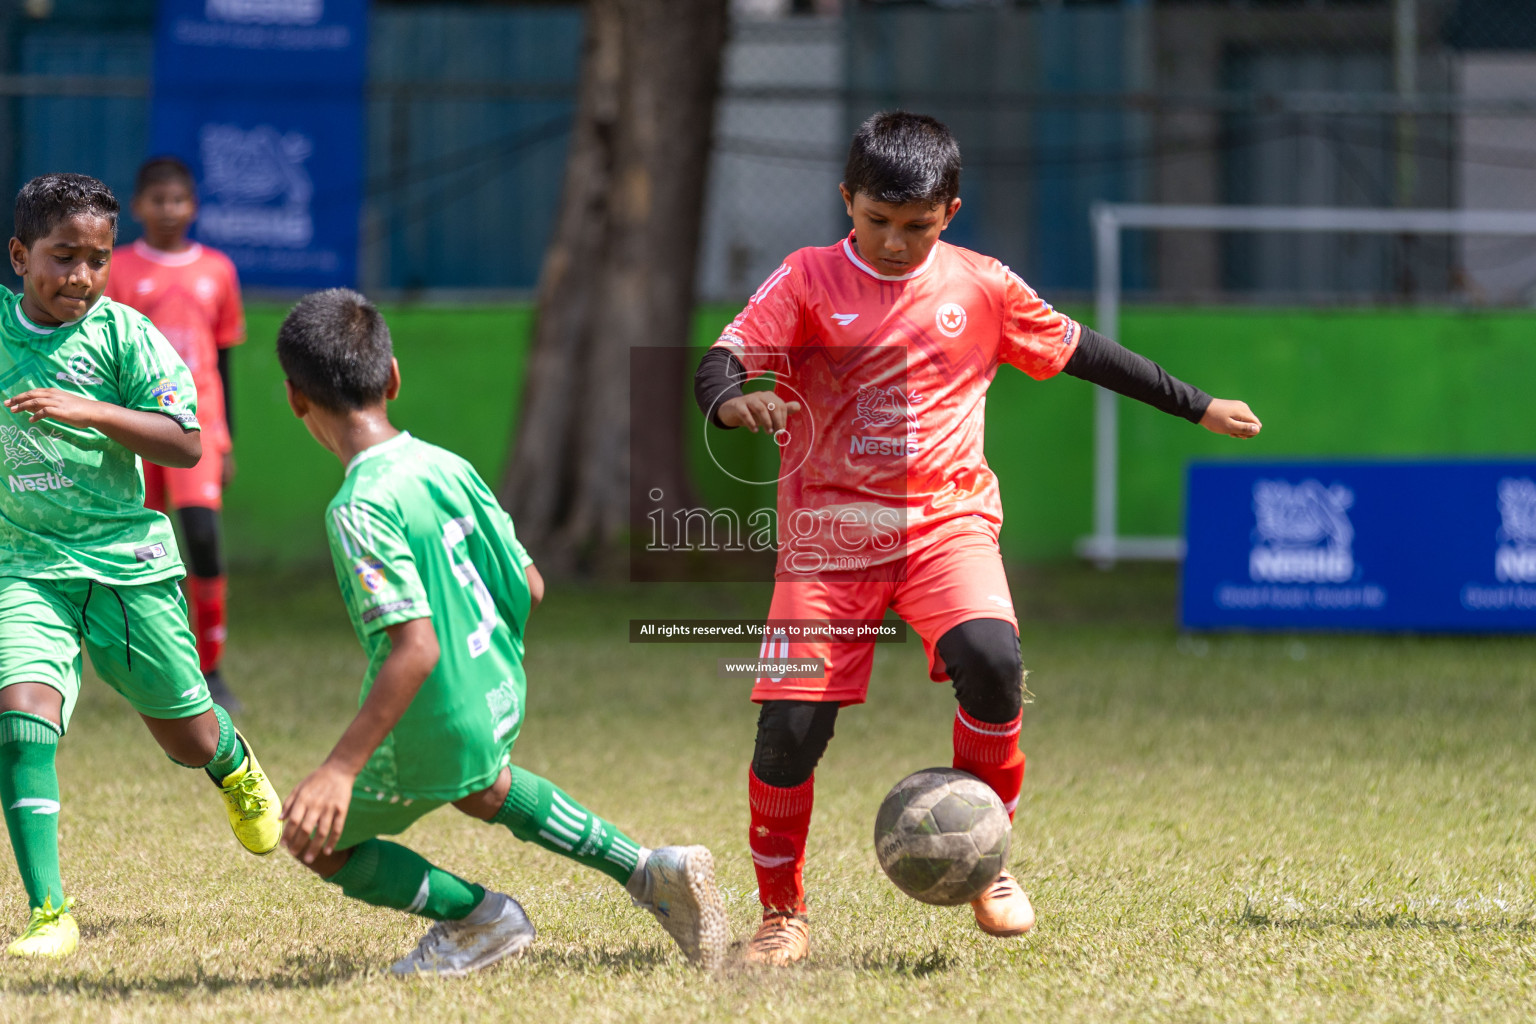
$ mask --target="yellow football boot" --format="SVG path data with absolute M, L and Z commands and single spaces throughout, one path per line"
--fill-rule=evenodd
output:
M 279 846 L 282 830 L 280 797 L 262 770 L 249 741 L 237 732 L 247 756 L 240 767 L 218 782 L 231 827 L 240 844 L 255 855 L 269 854 Z
M 52 908 L 51 899 L 46 900 L 44 906 L 32 910 L 29 924 L 20 936 L 7 947 L 7 954 L 17 957 L 65 957 L 76 950 L 79 937 L 78 927 L 70 911 L 74 901 L 67 897 L 60 908 Z

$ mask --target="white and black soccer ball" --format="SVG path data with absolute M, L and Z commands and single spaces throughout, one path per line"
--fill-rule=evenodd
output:
M 981 895 L 997 878 L 1008 862 L 1012 825 L 1001 801 L 992 788 L 970 773 L 938 766 L 911 774 L 896 784 L 885 797 L 876 816 L 874 835 L 876 858 L 891 881 L 906 894 L 925 903 L 946 906 L 964 904 Z

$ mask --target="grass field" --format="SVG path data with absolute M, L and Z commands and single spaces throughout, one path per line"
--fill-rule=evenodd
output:
M 349 902 L 285 858 L 255 859 L 236 848 L 208 785 L 162 758 L 123 704 L 98 683 L 89 687 L 60 755 L 66 884 L 79 901 L 82 949 L 65 963 L 0 962 L 0 1020 L 407 1020 L 1030 1020 L 1069 1021 L 1524 1020 L 1536 1005 L 1536 746 L 1536 640 L 1261 636 L 1182 637 L 1171 627 L 1175 577 L 1161 567 L 1104 575 L 1076 567 L 1014 571 L 1035 703 L 1026 710 L 1024 746 L 1031 760 L 1015 828 L 1014 864 L 1041 913 L 1037 932 L 1022 941 L 988 940 L 964 911 L 928 908 L 901 897 L 875 867 L 869 835 L 883 790 L 910 769 L 949 762 L 949 689 L 926 683 L 916 644 L 879 650 L 870 705 L 846 712 L 821 771 L 810 848 L 813 955 L 801 970 L 702 977 L 682 966 L 659 929 L 605 879 L 446 810 L 417 825 L 406 841 L 443 865 L 517 895 L 542 932 L 525 958 L 461 981 L 400 983 L 383 972 L 424 930 L 419 920 Z M 627 644 L 630 616 L 762 614 L 765 587 L 554 589 L 530 627 L 529 720 L 514 754 L 647 842 L 702 841 L 714 847 L 736 936 L 748 935 L 757 915 L 745 835 L 745 772 L 755 716 L 738 684 L 713 679 L 715 658 L 740 648 Z M 351 713 L 362 663 L 327 572 L 236 579 L 229 675 L 254 709 L 243 720 L 284 792 L 323 756 Z M 19 928 L 25 900 L 7 863 L 0 920 Z

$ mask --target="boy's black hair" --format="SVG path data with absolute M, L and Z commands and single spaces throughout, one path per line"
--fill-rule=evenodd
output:
M 70 173 L 52 173 L 33 178 L 20 189 L 16 197 L 14 217 L 14 235 L 27 247 L 46 235 L 62 221 L 79 214 L 93 214 L 107 218 L 111 223 L 115 242 L 119 204 L 109 187 L 99 180 L 85 175 Z
M 382 402 L 390 381 L 392 346 L 389 330 L 379 310 L 362 295 L 350 289 L 338 288 L 313 293 L 300 300 L 288 313 L 277 335 L 277 354 L 284 373 L 294 389 L 319 406 L 337 412 L 364 409 Z
M 863 193 L 878 201 L 898 205 L 918 202 L 945 205 L 958 196 L 961 162 L 958 144 L 946 126 L 935 118 L 900 110 L 877 113 L 864 121 L 854 135 L 846 164 L 843 183 L 851 195 Z
M 135 182 L 134 196 L 140 195 L 153 185 L 169 181 L 181 182 L 195 196 L 197 192 L 196 180 L 191 170 L 185 162 L 175 156 L 163 155 L 150 158 L 142 164 L 138 170 Z

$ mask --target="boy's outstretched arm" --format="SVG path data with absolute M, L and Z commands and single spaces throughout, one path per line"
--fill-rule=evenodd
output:
M 1066 373 L 1198 424 L 1213 432 L 1242 439 L 1255 437 L 1263 425 L 1245 403 L 1238 400 L 1215 399 L 1198 389 L 1171 376 L 1152 360 L 1131 351 L 1092 329 L 1082 327 L 1077 347 L 1062 370 Z
M 396 726 L 439 659 L 440 651 L 431 618 L 419 618 L 386 627 L 391 648 L 354 720 L 320 767 L 300 782 L 284 803 L 284 843 L 294 856 L 311 865 L 319 854 L 331 854 L 343 831 L 355 778 L 392 729 Z
M 173 468 L 186 468 L 198 464 L 202 453 L 200 430 L 184 430 L 174 419 L 160 413 L 135 410 L 51 388 L 27 390 L 4 401 L 5 407 L 12 412 L 30 415 L 30 423 L 50 419 L 72 426 L 97 430 L 150 462 Z

